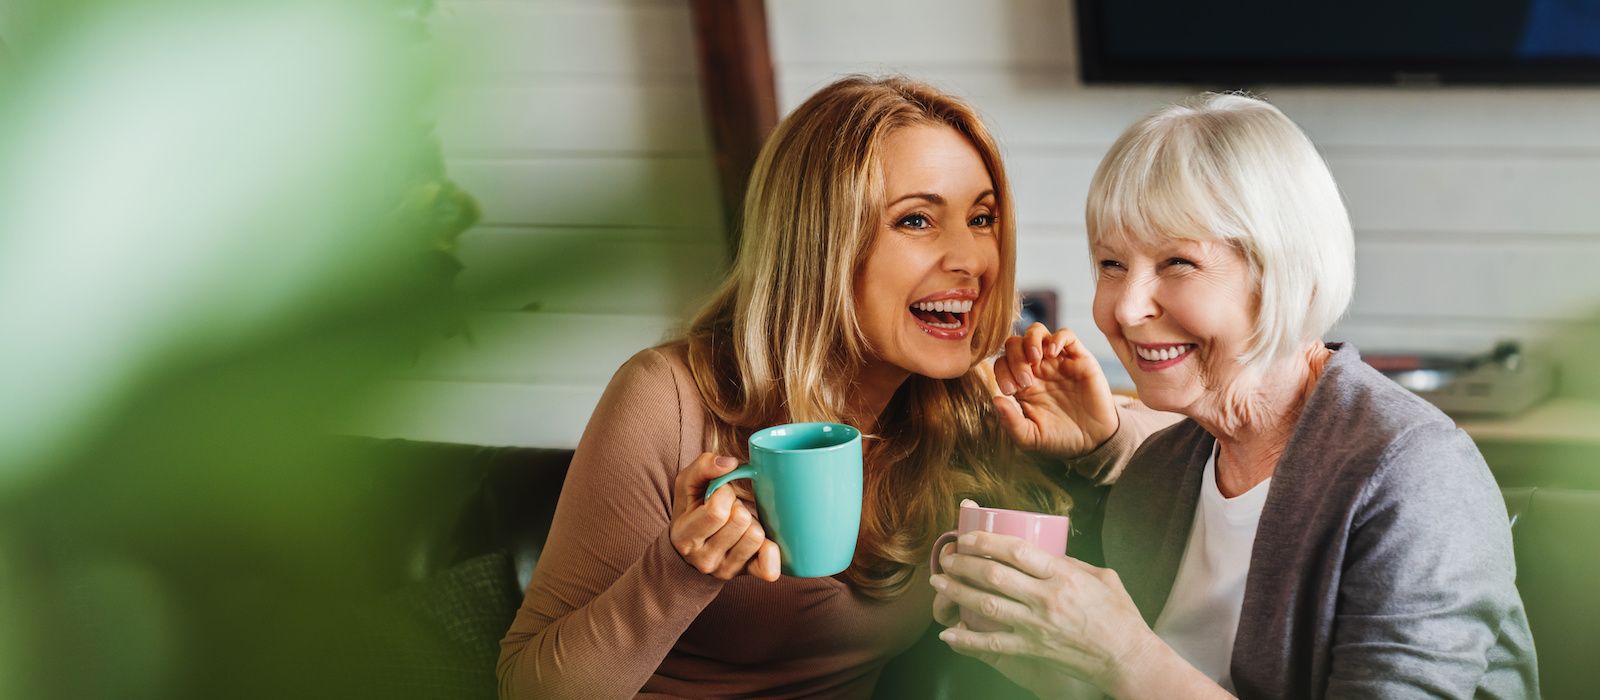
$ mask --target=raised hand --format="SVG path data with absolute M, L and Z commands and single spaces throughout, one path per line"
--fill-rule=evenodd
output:
M 702 453 L 695 461 L 680 471 L 674 485 L 673 512 L 669 536 L 675 549 L 684 560 L 699 571 L 725 581 L 745 572 L 767 582 L 776 581 L 781 570 L 778 545 L 765 537 L 764 530 L 754 514 L 753 506 L 739 499 L 731 486 L 722 486 L 706 500 L 705 490 L 710 481 L 737 468 L 737 461 L 730 457 Z
M 1052 333 L 1043 324 L 1035 323 L 1020 336 L 1013 336 L 1006 341 L 1003 355 L 995 360 L 993 367 L 995 384 L 999 392 L 993 399 L 1001 423 L 1022 448 L 1063 458 L 1079 457 L 1093 450 L 1112 436 L 1120 426 L 1116 404 L 1098 362 L 1068 328 Z

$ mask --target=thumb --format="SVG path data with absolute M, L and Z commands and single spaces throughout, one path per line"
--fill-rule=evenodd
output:
M 696 503 L 705 498 L 705 489 L 710 482 L 736 468 L 739 464 L 734 458 L 725 456 L 716 456 L 708 452 L 702 454 L 681 472 L 677 484 L 679 495 L 689 503 Z
M 998 417 L 1002 426 L 1012 437 L 1020 442 L 1025 440 L 1033 434 L 1034 427 L 1031 421 L 1025 416 L 1018 401 L 1013 396 L 997 395 L 991 398 Z

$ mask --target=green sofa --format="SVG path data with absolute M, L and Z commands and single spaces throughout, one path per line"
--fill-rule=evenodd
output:
M 406 581 L 392 593 L 393 601 L 439 641 L 428 653 L 394 654 L 389 681 L 410 688 L 435 688 L 438 697 L 494 697 L 498 640 L 520 604 L 521 588 L 533 569 L 553 512 L 570 451 L 473 447 L 388 441 L 373 444 L 373 449 L 391 452 L 402 473 L 377 486 L 394 506 L 414 515 L 409 531 L 396 532 L 386 546 L 392 547 L 395 580 Z M 1600 643 L 1600 480 L 1579 472 L 1538 472 L 1524 469 L 1501 479 L 1513 530 L 1521 588 L 1538 648 L 1542 686 L 1547 699 L 1594 697 L 1600 685 L 1600 665 L 1592 661 Z M 931 630 L 914 648 L 885 667 L 877 695 L 886 698 L 1030 697 L 983 665 L 948 651 Z M 1072 554 L 1092 562 L 1099 562 L 1097 523 L 1104 492 L 1081 483 L 1068 483 L 1078 503 Z

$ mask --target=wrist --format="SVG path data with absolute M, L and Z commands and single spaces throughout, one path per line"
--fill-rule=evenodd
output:
M 1127 650 L 1115 659 L 1107 670 L 1107 677 L 1096 683 L 1108 696 L 1118 698 L 1135 698 L 1149 696 L 1143 690 L 1144 682 L 1161 677 L 1162 665 L 1172 650 L 1151 630 L 1145 629 L 1137 641 Z

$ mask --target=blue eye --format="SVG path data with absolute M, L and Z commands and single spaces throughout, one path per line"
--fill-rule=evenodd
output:
M 1192 261 L 1183 258 L 1173 257 L 1167 261 L 1167 266 L 1178 266 L 1197 267 Z
M 901 218 L 896 223 L 896 227 L 920 230 L 929 228 L 933 225 L 931 221 L 926 215 L 919 213 L 914 213 Z

